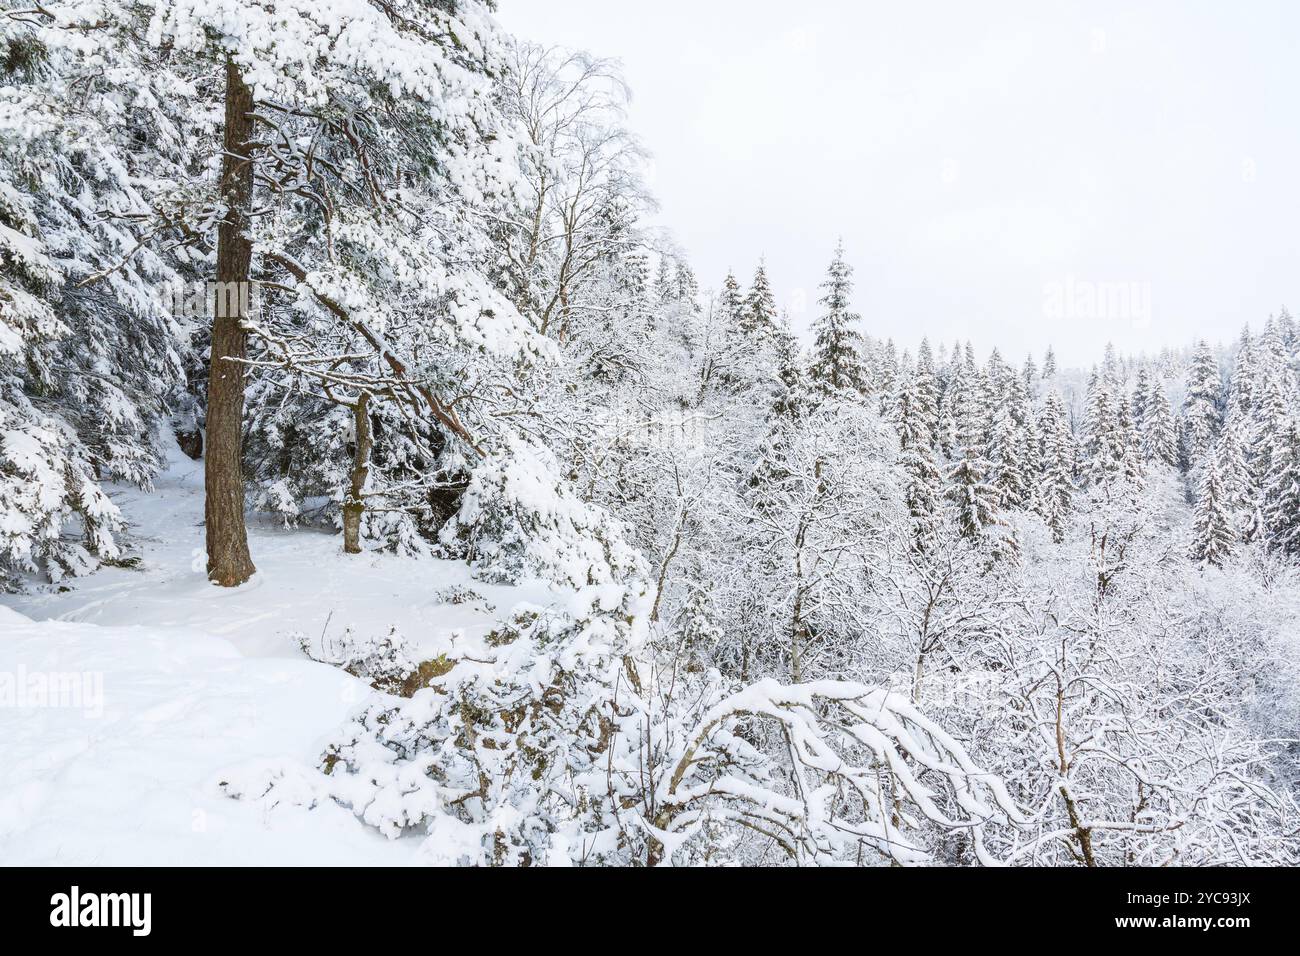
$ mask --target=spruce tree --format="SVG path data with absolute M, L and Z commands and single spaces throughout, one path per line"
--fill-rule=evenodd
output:
M 1225 508 L 1231 512 L 1239 525 L 1254 499 L 1253 488 L 1238 427 L 1230 423 L 1222 431 L 1214 449 L 1213 456 L 1217 469 Z
M 988 458 L 995 418 L 995 410 L 1002 406 L 997 397 L 998 391 L 987 370 L 976 368 L 971 377 L 970 401 L 966 407 L 961 425 L 960 442 L 963 449 L 976 452 L 983 457 Z
M 882 415 L 887 414 L 889 405 L 899 386 L 900 364 L 897 348 L 892 338 L 880 347 L 871 379 L 880 396 L 880 410 Z
M 1036 485 L 1042 472 L 1042 442 L 1037 419 L 1033 417 L 1032 411 L 1028 411 L 1024 424 L 1020 427 L 1021 449 L 1020 455 L 1027 484 L 1026 500 L 1023 504 L 1027 507 L 1033 507 L 1037 492 Z
M 1036 383 L 1038 379 L 1038 369 L 1032 354 L 1026 357 L 1022 372 L 1022 380 L 1027 391 L 1032 395 Z
M 999 412 L 992 432 L 988 456 L 992 470 L 991 474 L 992 482 L 1001 494 L 1002 507 L 1016 509 L 1024 508 L 1030 500 L 1031 486 L 1024 459 L 1024 430 L 1016 421 L 1013 408 L 1004 406 Z
M 1001 492 L 987 480 L 988 463 L 980 458 L 963 455 L 951 468 L 948 478 L 949 487 L 946 494 L 949 500 L 954 504 L 958 527 L 961 535 L 968 538 L 977 538 L 988 528 L 997 524 Z
M 121 46 L 118 33 L 141 25 L 122 9 L 84 12 L 52 4 L 0 16 L 0 590 L 13 583 L 9 572 L 42 572 L 52 581 L 84 573 L 117 556 L 122 517 L 100 483 L 115 479 L 146 488 L 162 467 L 171 415 L 186 401 L 180 376 L 189 351 L 185 335 L 160 290 L 178 287 L 180 276 L 170 256 L 141 251 L 136 219 L 158 182 L 183 180 L 192 157 L 187 140 L 195 131 L 154 49 Z M 93 30 L 82 14 L 96 18 Z
M 996 560 L 1016 560 L 1019 555 L 1019 544 L 1014 534 L 1001 516 L 1001 492 L 988 479 L 990 467 L 988 461 L 974 454 L 964 454 L 952 467 L 948 475 L 948 487 L 944 495 L 953 506 L 958 535 L 988 549 L 990 556 Z
M 719 323 L 722 327 L 720 364 L 722 371 L 721 378 L 733 392 L 742 394 L 768 388 L 775 372 L 776 350 L 779 346 L 775 306 L 764 272 L 761 267 L 755 277 L 755 285 L 746 296 L 732 272 L 727 274 L 719 297 L 717 312 Z
M 870 389 L 862 354 L 865 339 L 857 327 L 861 317 L 851 309 L 853 269 L 844 258 L 842 241 L 837 247 L 825 281 L 821 285 L 823 294 L 818 303 L 824 311 L 814 325 L 815 338 L 809 375 L 817 387 L 825 393 L 846 391 L 865 396 Z
M 1265 481 L 1263 497 L 1263 516 L 1270 548 L 1275 551 L 1293 557 L 1300 556 L 1300 423 L 1292 418 L 1279 428 L 1271 447 L 1269 472 Z
M 939 391 L 933 355 L 928 339 L 923 339 L 918 351 L 913 390 L 914 401 L 919 419 L 926 427 L 928 436 L 928 443 L 932 449 L 937 441 L 939 425 Z
M 1248 422 L 1252 419 L 1255 396 L 1255 344 L 1248 325 L 1242 333 L 1230 376 L 1227 409 L 1225 422 Z
M 1221 379 L 1218 363 L 1206 342 L 1201 341 L 1195 350 L 1188 375 L 1187 394 L 1183 408 L 1188 457 L 1193 466 L 1202 461 L 1212 448 L 1222 422 L 1219 406 L 1221 390 Z
M 697 313 L 701 310 L 698 303 L 699 287 L 695 274 L 688 263 L 677 259 L 674 270 L 675 297 L 678 302 L 690 303 L 692 311 Z
M 719 307 L 720 315 L 726 331 L 729 335 L 739 335 L 743 330 L 745 323 L 745 301 L 739 284 L 733 272 L 729 271 L 723 283 L 719 299 Z
M 1142 452 L 1130 396 L 1127 392 L 1121 389 L 1116 414 L 1117 440 L 1120 452 L 1120 471 L 1125 479 L 1132 483 L 1139 484 L 1143 481 Z
M 778 388 L 771 410 L 772 415 L 785 420 L 798 419 L 807 413 L 810 402 L 798 342 L 790 327 L 788 316 L 782 315 L 776 330 L 775 351 Z
M 1272 457 L 1280 435 L 1290 417 L 1289 409 L 1295 407 L 1295 392 L 1285 387 L 1285 375 L 1278 373 L 1268 375 L 1256 387 L 1256 399 L 1247 457 L 1253 486 L 1263 488 L 1272 470 Z
M 1222 567 L 1232 552 L 1236 539 L 1233 519 L 1221 478 L 1217 461 L 1212 459 L 1208 465 L 1201 483 L 1196 507 L 1191 554 L 1193 560 L 1204 565 Z
M 1140 438 L 1144 459 L 1149 462 L 1161 463 L 1171 467 L 1179 463 L 1179 441 L 1177 427 L 1168 397 L 1158 375 L 1154 375 L 1150 380 Z
M 718 620 L 718 615 L 709 584 L 702 577 L 690 587 L 687 601 L 675 623 L 675 632 L 678 637 L 678 646 L 684 659 L 682 663 L 687 673 L 702 673 L 712 666 L 715 652 L 725 639 L 725 632 Z
M 913 526 L 915 547 L 923 552 L 932 541 L 938 524 L 941 496 L 943 492 L 943 479 L 933 455 L 932 437 L 923 402 L 919 398 L 920 372 L 901 379 L 894 400 L 894 414 L 899 435 L 900 456 L 899 463 L 904 475 L 904 495 Z
M 1054 390 L 1048 394 L 1038 424 L 1042 445 L 1041 475 L 1035 498 L 1035 507 L 1051 530 L 1055 541 L 1060 544 L 1064 539 L 1073 505 L 1074 491 L 1074 443 L 1060 394 Z
M 956 361 L 950 366 L 946 383 L 942 393 L 936 438 L 939 448 L 946 457 L 954 459 L 960 456 L 965 443 L 974 432 L 971 425 L 976 397 L 975 383 L 962 362 Z
M 1095 367 L 1091 374 L 1085 399 L 1084 426 L 1084 461 L 1085 473 L 1089 485 L 1105 485 L 1116 479 L 1122 473 L 1125 456 L 1123 438 L 1109 376 L 1101 373 Z
M 1139 445 L 1141 442 L 1141 437 L 1147 417 L 1147 405 L 1150 393 L 1150 373 L 1146 367 L 1141 367 L 1137 374 L 1134 387 L 1130 395 L 1130 403 L 1133 427 L 1137 430 Z
M 778 314 L 774 297 L 764 265 L 761 261 L 756 270 L 752 283 L 741 308 L 739 326 L 742 332 L 757 345 L 771 343 L 777 335 Z

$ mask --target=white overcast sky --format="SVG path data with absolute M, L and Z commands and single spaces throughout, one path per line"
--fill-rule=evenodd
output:
M 730 267 L 746 284 L 760 256 L 798 326 L 812 321 L 816 291 L 834 244 L 842 235 L 857 276 L 856 304 L 870 333 L 913 347 L 923 333 L 943 342 L 971 338 L 982 354 L 996 344 L 1011 358 L 1053 344 L 1067 364 L 1092 362 L 1109 340 L 1130 353 L 1188 343 L 1193 337 L 1230 341 L 1247 321 L 1257 327 L 1285 303 L 1300 313 L 1300 6 L 1296 0 L 1089 0 L 1085 2 L 768 0 L 500 0 L 499 21 L 516 35 L 621 59 L 634 93 L 630 124 L 654 155 L 652 181 L 666 225 L 687 251 L 705 287 L 716 288 Z M 1089 291 L 1134 291 L 1128 314 L 1088 314 Z

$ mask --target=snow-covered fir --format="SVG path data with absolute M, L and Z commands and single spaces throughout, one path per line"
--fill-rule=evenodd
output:
M 806 340 L 779 309 L 768 264 L 742 249 L 730 275 L 697 277 L 686 254 L 652 221 L 645 152 L 625 118 L 630 94 L 616 63 L 507 36 L 489 0 L 157 2 L 153 0 L 58 0 L 0 10 L 0 767 L 0 860 L 17 863 L 319 863 L 515 865 L 1300 865 L 1300 329 L 1288 312 L 1255 317 L 1232 345 L 1173 341 L 1161 356 L 1118 355 L 1082 369 L 1065 353 L 1005 357 L 994 343 L 883 340 L 855 309 L 853 250 L 827 236 L 827 268 Z M 250 298 L 229 309 L 179 311 L 172 291 L 216 281 Z

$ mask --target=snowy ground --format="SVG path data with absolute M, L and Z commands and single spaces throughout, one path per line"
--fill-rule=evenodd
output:
M 0 683 L 0 761 L 0 864 L 402 864 L 412 862 L 420 839 L 389 841 L 361 825 L 340 807 L 267 810 L 225 798 L 216 788 L 222 771 L 263 757 L 315 764 L 326 736 L 369 694 L 369 687 L 336 668 L 308 660 L 297 645 L 297 632 L 328 641 L 351 627 L 357 634 L 384 634 L 394 625 L 433 657 L 461 632 L 484 631 L 523 599 L 546 603 L 546 594 L 472 584 L 485 600 L 449 605 L 440 594 L 471 581 L 463 564 L 380 555 L 344 556 L 337 536 L 254 524 L 249 541 L 260 573 L 248 586 L 228 592 L 210 586 L 202 573 L 202 467 L 178 455 L 152 495 L 122 488 L 115 497 L 134 525 L 140 569 L 107 569 L 65 588 L 24 595 L 0 595 Z

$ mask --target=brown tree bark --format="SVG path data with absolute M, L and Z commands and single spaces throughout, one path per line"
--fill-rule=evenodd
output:
M 225 128 L 220 191 L 227 209 L 218 232 L 215 308 L 213 321 L 206 426 L 205 507 L 208 578 L 222 588 L 242 585 L 256 572 L 248 548 L 244 511 L 245 502 L 242 469 L 242 426 L 244 406 L 245 368 L 241 362 L 247 352 L 247 334 L 243 326 L 250 294 L 252 244 L 246 234 L 253 195 L 253 169 L 249 145 L 253 135 L 253 97 L 234 61 L 226 60 Z
M 364 488 L 368 478 L 373 441 L 369 413 L 369 395 L 361 393 L 353 406 L 355 426 L 355 442 L 354 461 L 350 479 L 350 487 L 342 508 L 343 517 L 344 551 L 348 554 L 361 554 L 362 550 L 360 539 L 361 520 L 365 510 L 364 497 Z

